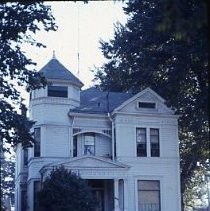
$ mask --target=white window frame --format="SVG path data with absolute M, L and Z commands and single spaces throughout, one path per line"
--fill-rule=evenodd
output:
M 159 181 L 160 185 L 160 200 L 161 210 L 164 210 L 164 202 L 163 204 L 164 200 L 164 180 L 163 176 L 152 176 L 147 175 L 143 176 L 137 176 L 135 179 L 134 186 L 135 184 L 135 210 L 138 211 L 139 211 L 138 202 L 138 181 L 140 180 L 153 181 L 151 180 Z
M 85 145 L 86 147 L 85 142 L 86 141 L 85 138 L 87 136 L 92 136 L 94 139 L 94 146 L 93 144 L 94 148 L 94 153 L 89 155 L 95 156 L 96 154 L 96 140 L 95 139 L 96 137 L 94 133 L 85 133 L 84 135 L 83 148 L 83 156 L 86 156 L 90 154 L 85 154 Z
M 162 148 L 161 141 L 162 140 L 161 135 L 161 127 L 160 125 L 156 125 L 152 123 L 151 124 L 150 126 L 148 122 L 148 124 L 136 125 L 135 125 L 134 129 L 135 141 L 134 139 L 135 143 L 135 156 L 140 159 L 149 158 L 147 157 L 154 158 L 160 158 L 162 154 L 161 152 Z M 137 145 L 136 136 L 137 128 L 146 128 L 146 140 L 147 152 L 147 156 L 145 157 L 141 157 L 137 155 Z M 151 154 L 151 148 L 150 133 L 150 129 L 158 129 L 159 131 L 159 157 L 152 157 Z
M 136 127 L 136 132 L 135 136 L 136 140 L 136 156 L 138 157 L 145 158 L 143 157 L 148 157 L 148 141 L 147 132 L 147 128 L 145 127 Z M 145 145 L 146 143 L 146 156 L 138 156 L 137 149 L 138 142 L 137 141 L 137 129 L 145 129 L 145 134 L 146 132 L 145 136 L 146 140 Z
M 158 147 L 159 152 L 159 156 L 152 156 L 152 153 L 151 148 L 152 150 L 151 143 L 152 143 L 151 140 L 151 133 L 149 134 L 150 136 L 150 156 L 153 157 L 160 157 L 160 129 L 158 128 L 151 128 L 150 127 L 149 132 L 151 132 L 151 129 L 158 130 L 158 145 L 159 149 Z

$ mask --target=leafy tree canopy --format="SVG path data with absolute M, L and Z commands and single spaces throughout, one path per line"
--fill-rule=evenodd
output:
M 1 167 L 0 171 L 1 175 L 1 200 L 2 202 L 7 198 L 11 199 L 11 202 L 14 206 L 14 198 L 15 180 L 15 161 L 14 157 L 10 158 L 10 159 L 3 157 L 1 159 Z
M 96 206 L 96 201 L 92 194 L 91 190 L 88 186 L 86 181 L 67 170 L 62 166 L 61 167 L 54 169 L 51 173 L 49 177 L 43 182 L 43 186 L 42 190 L 38 194 L 38 210 L 65 211 L 69 210 L 74 211 L 94 211 Z
M 126 3 L 124 10 L 128 17 L 127 23 L 123 25 L 116 23 L 114 38 L 109 41 L 101 41 L 101 49 L 107 61 L 103 66 L 95 70 L 95 80 L 102 89 L 113 91 L 127 91 L 135 93 L 147 87 L 150 87 L 166 99 L 168 105 L 175 107 L 181 116 L 179 120 L 180 152 L 181 154 L 181 173 L 182 193 L 183 199 L 188 190 L 192 190 L 192 184 L 196 185 L 194 178 L 199 172 L 203 175 L 208 168 L 209 151 L 208 98 L 208 52 L 207 29 L 207 20 L 206 3 L 203 1 L 198 1 L 190 0 L 186 1 L 160 0 L 149 0 L 145 1 L 131 0 Z M 184 204 L 188 204 L 188 199 Z
M 29 130 L 33 123 L 26 120 L 26 118 L 18 114 L 14 107 L 15 104 L 18 108 L 24 106 L 22 103 L 22 99 L 16 85 L 26 87 L 27 92 L 28 91 L 44 86 L 46 83 L 45 79 L 35 71 L 35 63 L 25 55 L 21 48 L 22 43 L 27 43 L 33 46 L 41 47 L 45 47 L 44 45 L 36 41 L 33 37 L 36 32 L 42 30 L 50 31 L 51 30 L 56 30 L 56 26 L 54 22 L 54 18 L 52 15 L 50 6 L 46 6 L 43 2 L 39 1 L 40 2 L 5 2 L 0 4 L 0 79 L 0 93 L 1 97 L 0 106 L 0 137 L 4 144 L 4 150 L 8 149 L 5 143 L 9 143 L 13 146 L 21 142 L 24 148 L 32 145 L 33 139 L 30 134 Z

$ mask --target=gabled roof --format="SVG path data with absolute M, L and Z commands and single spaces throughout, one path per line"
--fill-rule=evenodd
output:
M 98 114 L 102 114 L 106 113 L 111 112 L 116 108 L 122 104 L 124 102 L 133 96 L 133 94 L 129 93 L 108 92 L 104 92 L 99 89 L 93 88 L 94 87 L 81 91 L 81 93 L 80 106 L 74 109 L 70 110 L 70 112 L 83 113 Z
M 165 101 L 165 99 L 164 99 L 155 92 L 150 88 L 149 87 L 145 89 L 135 95 L 134 95 L 130 98 L 124 102 L 118 107 L 114 110 L 119 110 L 121 109 L 129 103 L 135 100 L 143 95 L 148 92 L 155 96 L 161 103 L 164 103 Z
M 159 102 L 158 111 L 156 110 L 149 110 L 149 113 L 157 112 L 161 113 L 162 112 L 169 114 L 174 114 L 175 112 L 175 110 L 166 106 L 165 103 L 166 100 L 164 99 L 150 88 L 148 87 L 130 98 L 124 102 L 119 106 L 114 109 L 114 112 L 118 112 L 120 111 L 127 106 L 128 106 L 128 104 L 133 102 L 134 101 L 138 99 L 141 99 L 142 101 L 142 97 L 143 97 L 143 101 L 142 102 L 146 101 L 145 100 L 143 96 L 144 96 L 145 94 L 147 97 L 146 102 Z
M 64 80 L 72 83 L 80 87 L 84 86 L 83 85 L 83 83 L 75 76 L 66 68 L 54 57 L 38 72 L 43 73 L 43 74 L 47 79 L 62 80 Z
M 145 94 L 149 96 L 155 97 L 155 101 L 160 103 L 159 106 L 162 105 L 162 107 L 157 111 L 158 110 L 151 111 L 151 110 L 148 112 L 156 112 L 154 113 L 161 112 L 165 112 L 168 114 L 174 114 L 174 110 L 173 110 L 165 105 L 165 100 L 150 88 L 147 88 L 140 92 L 136 94 L 129 93 L 107 92 L 101 91 L 100 89 L 94 88 L 93 87 L 80 92 L 82 93 L 81 94 L 80 106 L 70 110 L 70 116 L 72 112 L 73 113 L 98 114 L 104 114 L 116 112 L 119 112 L 130 103 L 131 103 L 137 99 L 143 97 L 143 99 Z M 144 109 L 142 112 L 146 112 Z
M 53 162 L 46 165 L 42 167 L 43 168 L 39 171 L 43 171 L 43 169 L 49 169 L 57 166 L 57 167 L 62 165 L 63 166 L 67 169 L 72 169 L 77 168 L 75 169 L 83 168 L 81 169 L 87 168 L 98 169 L 102 168 L 111 169 L 115 169 L 117 168 L 121 169 L 125 169 L 129 168 L 129 166 L 119 162 L 111 160 L 106 159 L 99 157 L 91 156 L 92 155 L 88 156 L 78 157 L 72 158 L 68 158 L 62 161 Z

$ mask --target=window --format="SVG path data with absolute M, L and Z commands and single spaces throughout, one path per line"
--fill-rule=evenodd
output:
M 155 109 L 156 105 L 155 103 L 147 102 L 139 102 L 138 104 L 139 108 L 146 108 Z
M 34 211 L 37 211 L 38 209 L 38 199 L 37 194 L 41 189 L 41 182 L 39 181 L 34 181 L 34 194 L 33 192 L 34 196 Z
M 151 128 L 150 129 L 144 128 L 137 128 L 136 131 L 137 156 L 140 157 L 145 157 L 149 156 L 154 157 L 158 157 L 160 156 L 160 152 L 159 135 L 159 129 Z M 148 131 L 148 135 L 147 137 L 147 133 Z
M 115 159 L 117 154 L 116 151 L 116 128 L 114 128 L 114 157 Z
M 73 136 L 73 157 L 77 157 L 77 136 Z
M 152 181 L 146 180 L 139 180 L 138 183 L 138 211 L 160 211 L 160 182 L 156 180 L 150 180 Z
M 23 157 L 24 157 L 23 161 L 24 165 L 27 165 L 28 159 L 28 149 L 24 149 L 23 152 Z
M 140 157 L 146 157 L 147 155 L 147 150 L 146 135 L 146 128 L 137 128 L 136 130 L 136 134 L 137 150 L 137 156 Z
M 85 134 L 84 147 L 84 155 L 95 155 L 95 138 L 94 134 Z
M 159 129 L 150 129 L 150 136 L 151 152 L 151 157 L 158 157 L 160 156 L 159 143 Z
M 26 211 L 27 209 L 27 191 L 26 190 L 22 190 L 21 193 L 21 211 Z
M 40 146 L 41 136 L 41 132 L 40 128 L 34 128 L 34 140 L 35 138 L 34 147 L 34 157 L 40 157 Z
M 62 97 L 67 98 L 68 96 L 68 87 L 64 86 L 48 86 L 48 96 L 55 97 Z

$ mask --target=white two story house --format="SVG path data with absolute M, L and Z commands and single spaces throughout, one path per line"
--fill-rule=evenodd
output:
M 40 71 L 47 78 L 49 85 L 45 88 L 35 90 L 31 93 L 29 111 L 31 120 L 35 121 L 32 131 L 36 140 L 33 147 L 23 151 L 21 145 L 17 146 L 16 153 L 16 187 L 15 191 L 16 199 L 16 211 L 36 211 L 37 203 L 36 192 L 40 189 L 40 184 L 53 168 L 62 165 L 87 180 L 99 202 L 97 211 L 180 211 L 180 180 L 178 126 L 177 122 L 178 116 L 164 104 L 164 99 L 152 90 L 148 88 L 135 95 L 128 93 L 104 92 L 95 88 L 81 90 L 83 83 L 61 64 L 54 56 Z

